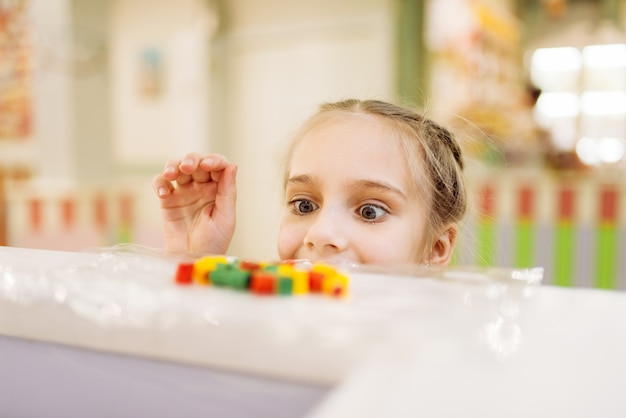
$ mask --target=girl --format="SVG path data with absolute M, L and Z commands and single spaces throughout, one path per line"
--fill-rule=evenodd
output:
M 450 132 L 426 118 L 405 108 L 381 101 L 348 100 L 324 105 L 297 131 L 288 154 L 284 182 L 284 205 L 278 240 L 278 254 L 281 259 L 305 259 L 335 263 L 384 264 L 410 263 L 446 265 L 450 260 L 458 232 L 457 222 L 463 217 L 466 207 L 466 193 L 462 177 L 463 161 L 459 146 Z M 236 219 L 236 167 L 220 154 L 189 154 L 181 160 L 168 161 L 163 172 L 154 178 L 153 186 L 160 199 L 166 246 L 169 251 L 214 254 L 226 254 L 235 229 Z

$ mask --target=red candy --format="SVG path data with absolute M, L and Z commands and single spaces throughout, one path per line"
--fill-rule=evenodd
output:
M 175 282 L 178 284 L 190 284 L 193 282 L 192 275 L 194 267 L 194 263 L 179 263 L 177 269 L 175 277 Z
M 323 282 L 325 277 L 324 273 L 315 271 L 310 271 L 309 274 L 309 291 L 312 293 L 318 293 L 322 292 Z
M 260 263 L 249 261 L 244 260 L 239 262 L 238 267 L 239 269 L 249 271 L 254 271 L 260 269 Z
M 273 273 L 258 271 L 253 274 L 251 278 L 250 285 L 250 289 L 253 293 L 258 294 L 271 294 L 276 293 L 276 277 Z

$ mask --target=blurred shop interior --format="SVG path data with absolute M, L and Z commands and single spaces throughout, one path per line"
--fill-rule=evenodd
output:
M 158 203 L 150 183 L 168 159 L 181 157 L 188 152 L 221 152 L 238 165 L 238 228 L 230 253 L 241 257 L 274 258 L 281 198 L 280 179 L 283 147 L 293 129 L 321 103 L 350 97 L 382 99 L 417 106 L 456 132 L 470 161 L 467 173 L 474 207 L 462 227 L 462 238 L 454 259 L 455 264 L 545 268 L 546 284 L 626 290 L 626 1 L 611 0 L 211 0 L 0 0 L 0 245 L 76 251 L 128 241 L 152 247 L 162 247 Z

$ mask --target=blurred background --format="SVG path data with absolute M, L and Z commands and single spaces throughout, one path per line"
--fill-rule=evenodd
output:
M 467 173 L 472 203 L 454 259 L 456 264 L 519 267 L 543 266 L 548 284 L 616 289 L 626 289 L 626 8 L 623 0 L 205 0 L 0 0 L 0 245 L 77 251 L 129 241 L 156 248 L 163 246 L 158 207 L 150 182 L 168 160 L 192 151 L 222 153 L 239 165 L 238 229 L 230 252 L 235 256 L 274 259 L 280 206 L 283 147 L 294 129 L 323 102 L 353 97 L 382 99 L 415 106 L 455 131 L 469 160 Z

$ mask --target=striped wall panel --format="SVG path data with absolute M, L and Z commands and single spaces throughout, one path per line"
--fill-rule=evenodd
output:
M 607 177 L 588 175 L 558 175 L 554 173 L 509 170 L 493 174 L 479 173 L 469 180 L 473 208 L 462 228 L 461 241 L 454 259 L 456 264 L 487 265 L 520 268 L 540 266 L 545 269 L 545 283 L 561 286 L 576 286 L 606 289 L 626 289 L 626 181 L 617 176 Z

